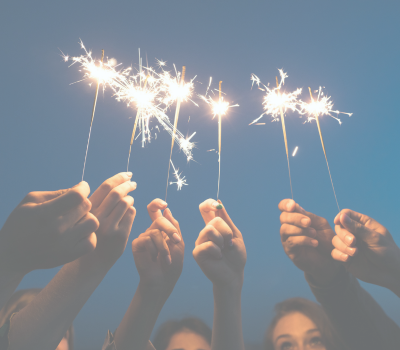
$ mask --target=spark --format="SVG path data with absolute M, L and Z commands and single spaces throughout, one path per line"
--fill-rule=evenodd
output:
M 298 150 L 298 146 L 296 146 L 293 152 L 292 156 L 293 158 L 296 154 Z
M 181 190 L 183 185 L 188 185 L 186 182 L 185 176 L 181 177 L 181 174 L 183 173 L 179 173 L 179 168 L 177 169 L 175 168 L 173 163 L 171 159 L 170 161 L 171 166 L 172 165 L 174 173 L 174 175 L 177 181 L 175 182 L 171 182 L 169 183 L 170 185 L 175 184 L 177 185 L 177 189 L 178 191 Z
M 337 110 L 333 110 L 333 103 L 331 100 L 331 96 L 326 96 L 323 91 L 323 87 L 322 89 L 321 85 L 317 91 L 318 92 L 317 99 L 312 99 L 309 103 L 301 102 L 301 108 L 302 114 L 307 114 L 307 121 L 310 122 L 321 116 L 328 115 L 337 120 L 341 126 L 342 123 L 340 119 L 332 114 L 333 113 L 337 115 L 341 114 L 345 114 L 351 117 L 353 113 L 341 112 Z
M 294 91 L 289 93 L 280 91 L 284 84 L 284 80 L 288 77 L 287 73 L 283 72 L 283 70 L 279 69 L 278 70 L 280 74 L 281 80 L 277 87 L 271 89 L 267 86 L 261 83 L 261 81 L 255 74 L 251 74 L 252 86 L 256 83 L 260 90 L 266 92 L 263 103 L 264 113 L 259 117 L 250 123 L 250 125 L 256 123 L 265 115 L 269 115 L 273 118 L 272 121 L 279 121 L 280 112 L 286 113 L 288 110 L 300 112 L 298 98 L 302 91 L 302 88 L 299 88 Z
M 112 90 L 113 94 L 117 101 L 125 102 L 127 106 L 133 108 L 137 111 L 139 132 L 142 136 L 142 148 L 146 142 L 151 142 L 151 137 L 150 120 L 154 117 L 172 137 L 173 133 L 174 127 L 166 113 L 171 104 L 175 102 L 178 97 L 184 100 L 189 100 L 194 90 L 193 78 L 182 90 L 176 88 L 173 81 L 179 81 L 179 73 L 175 77 L 163 69 L 167 63 L 158 59 L 158 65 L 162 71 L 157 71 L 151 67 L 143 66 L 139 50 L 139 67 L 135 73 L 131 67 L 125 68 L 121 68 L 121 64 L 113 58 L 103 63 L 92 58 L 92 52 L 87 50 L 81 39 L 80 46 L 84 50 L 84 54 L 78 57 L 71 57 L 62 53 L 62 56 L 66 62 L 72 62 L 70 66 L 78 64 L 83 75 L 82 79 L 75 83 L 89 80 L 98 82 L 103 87 L 103 91 L 108 87 Z M 175 141 L 179 147 L 185 154 L 188 160 L 193 159 L 192 150 L 194 146 L 193 142 L 188 141 L 180 131 L 176 130 L 175 137 Z M 147 83 L 144 87 L 144 82 L 147 77 Z

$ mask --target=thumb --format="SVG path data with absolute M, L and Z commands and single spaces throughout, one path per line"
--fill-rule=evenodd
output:
M 363 224 L 353 219 L 348 211 L 342 211 L 339 219 L 342 226 L 351 233 L 357 238 L 362 240 L 368 244 L 372 244 L 376 243 L 380 235 L 376 232 L 367 227 Z

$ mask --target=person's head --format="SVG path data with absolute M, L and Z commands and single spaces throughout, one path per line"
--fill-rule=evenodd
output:
M 311 301 L 301 298 L 292 298 L 279 303 L 275 307 L 276 314 L 266 332 L 264 344 L 264 350 L 338 350 L 344 347 L 337 337 L 326 315 L 321 306 Z
M 155 335 L 153 342 L 154 347 L 158 350 L 211 350 L 211 343 L 212 331 L 203 321 L 197 318 L 191 317 L 176 321 L 178 320 L 171 320 L 162 324 Z
M 42 289 L 26 289 L 24 290 L 20 290 L 14 293 L 8 301 L 6 305 L 0 311 L 0 325 L 3 325 L 13 314 L 18 312 L 30 303 L 39 293 Z M 73 328 L 72 323 L 58 346 L 56 350 L 73 350 L 73 339 L 74 337 L 73 332 Z

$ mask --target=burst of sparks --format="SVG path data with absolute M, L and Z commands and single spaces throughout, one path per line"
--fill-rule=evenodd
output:
M 210 80 L 208 88 L 207 87 L 206 95 L 199 95 L 199 97 L 205 101 L 211 108 L 212 113 L 213 115 L 213 119 L 217 116 L 224 116 L 228 112 L 229 108 L 236 107 L 240 106 L 237 104 L 233 105 L 229 105 L 229 102 L 225 101 L 223 96 L 217 100 L 213 100 L 211 96 L 207 96 L 208 92 L 211 91 L 214 95 L 214 90 L 210 90 L 210 86 L 212 82 L 212 77 L 210 77 Z M 215 89 L 216 92 L 220 91 L 217 89 Z
M 175 168 L 173 163 L 172 160 L 170 162 L 172 166 L 174 171 L 174 175 L 176 179 L 176 182 L 170 182 L 170 185 L 175 184 L 177 185 L 177 189 L 178 191 L 181 190 L 183 185 L 188 185 L 186 182 L 185 176 L 181 177 L 181 174 L 183 173 L 179 173 L 179 168 L 177 169 Z
M 293 92 L 287 93 L 288 92 L 281 91 L 284 84 L 284 80 L 289 76 L 281 69 L 279 69 L 281 80 L 278 86 L 271 89 L 267 86 L 261 83 L 261 80 L 255 75 L 253 73 L 251 77 L 252 85 L 256 84 L 260 90 L 266 92 L 263 103 L 264 113 L 259 117 L 249 124 L 251 125 L 258 122 L 264 115 L 269 115 L 273 118 L 272 121 L 279 121 L 280 112 L 286 113 L 288 110 L 301 112 L 298 107 L 299 103 L 298 98 L 302 91 L 301 87 L 297 89 Z
M 142 138 L 142 146 L 147 142 L 151 142 L 151 137 L 150 119 L 154 116 L 172 138 L 174 127 L 166 113 L 169 107 L 179 98 L 185 101 L 190 99 L 193 93 L 194 88 L 193 79 L 179 88 L 179 83 L 180 73 L 175 70 L 176 76 L 165 70 L 166 62 L 157 59 L 157 64 L 160 68 L 162 72 L 157 72 L 151 67 L 143 67 L 141 58 L 139 56 L 139 68 L 135 74 L 131 67 L 123 69 L 117 64 L 115 59 L 111 59 L 102 64 L 92 57 L 92 52 L 87 50 L 81 39 L 80 44 L 85 54 L 78 57 L 72 57 L 62 54 L 64 61 L 72 61 L 71 65 L 80 64 L 80 69 L 83 73 L 83 78 L 77 82 L 89 80 L 91 81 L 96 80 L 102 85 L 104 91 L 108 86 L 112 89 L 114 96 L 117 100 L 126 102 L 128 106 L 132 107 L 140 112 L 138 124 Z M 193 159 L 192 150 L 194 147 L 194 143 L 190 141 L 194 134 L 187 138 L 178 130 L 175 131 L 175 141 L 186 156 L 188 160 Z M 147 85 L 143 84 L 147 78 Z
M 331 100 L 331 96 L 324 95 L 323 88 L 320 86 L 317 92 L 318 92 L 317 99 L 312 99 L 309 103 L 301 102 L 301 108 L 302 114 L 307 114 L 307 121 L 310 122 L 323 115 L 328 115 L 337 120 L 341 124 L 341 120 L 337 117 L 340 113 L 345 114 L 351 117 L 353 113 L 341 112 L 337 110 L 333 110 L 333 103 Z M 332 115 L 336 114 L 337 116 Z

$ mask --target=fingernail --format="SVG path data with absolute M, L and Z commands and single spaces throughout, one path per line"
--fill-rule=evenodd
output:
M 137 187 L 137 183 L 135 182 L 131 182 L 131 183 L 136 190 Z
M 349 216 L 345 214 L 344 213 L 342 217 L 345 224 L 350 225 L 352 222 L 351 218 Z
M 319 243 L 317 240 L 313 239 L 312 238 L 311 242 L 314 247 L 317 247 Z
M 228 244 L 229 244 L 229 247 L 232 247 L 233 245 L 233 241 L 231 238 Z
M 172 262 L 171 257 L 172 256 L 168 255 L 166 257 L 166 261 L 168 265 L 171 265 Z
M 356 252 L 356 248 L 348 248 L 348 251 L 351 256 L 355 256 L 354 255 Z
M 161 200 L 161 205 L 166 206 L 167 204 L 165 201 Z
M 352 244 L 354 240 L 354 237 L 350 235 L 346 235 L 345 239 L 347 244 Z
M 288 202 L 286 206 L 287 210 L 289 210 L 290 211 L 292 207 L 294 201 L 292 200 L 288 201 Z
M 312 221 L 308 218 L 303 218 L 302 217 L 301 222 L 304 226 L 308 226 L 311 222 Z
M 213 202 L 212 206 L 217 209 L 222 209 L 223 206 L 221 206 L 223 205 L 217 202 Z
M 346 254 L 342 253 L 341 258 L 342 261 L 346 262 L 349 256 Z
M 181 238 L 177 233 L 173 233 L 172 237 L 175 243 L 177 243 L 181 242 Z
M 126 173 L 127 177 L 131 178 L 132 176 L 132 172 L 128 172 Z

